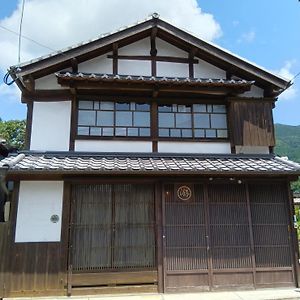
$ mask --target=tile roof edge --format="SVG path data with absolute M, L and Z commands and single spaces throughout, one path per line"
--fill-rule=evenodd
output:
M 10 155 L 6 158 L 11 158 L 10 160 L 6 162 L 2 165 L 2 168 L 9 168 L 13 167 L 25 158 L 27 156 L 23 153 L 20 153 L 16 155 Z M 14 157 L 12 158 L 10 157 Z
M 300 171 L 300 164 L 296 162 L 292 161 L 288 159 L 282 158 L 284 157 L 275 156 L 275 159 L 286 164 L 295 168 L 298 168 Z
M 19 153 L 12 153 L 7 157 L 18 156 L 19 154 L 23 154 L 26 156 L 32 155 L 33 156 L 43 156 L 47 158 L 54 157 L 116 157 L 136 157 L 155 158 L 160 157 L 164 158 L 169 157 L 183 157 L 208 158 L 217 158 L 240 159 L 244 158 L 253 159 L 272 159 L 276 156 L 273 154 L 242 154 L 220 153 L 169 153 L 137 152 L 93 152 L 71 151 L 45 151 L 28 150 L 24 151 L 20 151 Z

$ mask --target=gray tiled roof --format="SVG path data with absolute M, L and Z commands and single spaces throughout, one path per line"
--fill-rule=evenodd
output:
M 101 81 L 117 81 L 136 82 L 138 81 L 152 83 L 150 82 L 155 82 L 171 84 L 181 84 L 183 83 L 192 85 L 213 86 L 249 86 L 254 83 L 254 81 L 238 80 L 231 79 L 229 80 L 223 79 L 201 78 L 177 77 L 144 76 L 122 75 L 105 74 L 91 73 L 85 73 L 81 72 L 77 73 L 65 72 L 60 72 L 55 74 L 58 78 L 67 79 L 78 80 Z
M 188 154 L 184 155 L 168 154 L 143 154 L 139 153 L 133 154 L 121 153 L 93 153 L 59 152 L 51 153 L 47 152 L 41 153 L 27 152 L 17 155 L 12 155 L 0 162 L 0 169 L 6 168 L 11 173 L 33 173 L 37 172 L 48 173 L 59 173 L 106 174 L 112 174 L 116 173 L 131 174 L 185 174 L 196 175 L 233 174 L 290 175 L 300 175 L 300 165 L 288 160 L 270 155 L 206 155 Z

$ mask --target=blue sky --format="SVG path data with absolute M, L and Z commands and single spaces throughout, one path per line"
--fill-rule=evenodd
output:
M 71 0 L 26 0 L 23 27 L 23 34 L 39 42 L 52 49 L 59 49 L 82 40 L 87 40 L 96 35 L 142 19 L 154 11 L 158 11 L 162 17 L 177 25 L 194 32 L 235 53 L 268 69 L 279 73 L 284 76 L 292 77 L 300 71 L 300 2 L 296 0 L 254 0 L 250 1 L 232 0 L 175 0 L 153 1 L 143 0 L 112 0 L 108 1 L 100 0 L 76 0 L 77 7 L 70 5 Z M 300 126 L 300 75 L 295 80 L 294 85 L 278 99 L 274 113 L 274 122 Z M 0 83 L 0 118 L 5 120 L 12 119 L 22 119 L 26 117 L 26 106 L 20 103 L 19 95 L 14 87 L 6 87 Z M 10 33 L 0 28 L 0 75 L 2 78 L 8 66 L 17 63 L 17 36 Z M 13 0 L 0 0 L 0 24 L 17 32 L 20 16 L 19 1 Z M 22 51 L 22 61 L 50 52 L 51 51 L 24 40 Z M 123 9 L 115 10 L 116 5 L 124 5 Z M 80 27 L 76 27 L 80 18 Z M 101 12 L 104 17 L 99 20 Z

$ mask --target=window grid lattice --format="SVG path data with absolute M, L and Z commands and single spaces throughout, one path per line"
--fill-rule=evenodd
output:
M 173 104 L 167 105 L 163 104 L 158 106 L 158 115 L 159 137 L 186 138 L 228 138 L 226 106 L 217 104 L 199 104 L 185 105 Z
M 93 136 L 114 137 L 112 136 L 150 137 L 150 105 L 145 103 L 126 102 L 122 102 L 92 101 L 79 101 L 78 112 L 78 121 L 77 134 L 85 136 Z

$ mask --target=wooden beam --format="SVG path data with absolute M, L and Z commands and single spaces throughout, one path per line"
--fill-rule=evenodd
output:
M 25 77 L 23 81 L 24 84 L 26 89 L 31 92 L 35 91 L 35 82 L 34 78 L 30 75 L 26 77 Z
M 190 59 L 188 58 L 177 57 L 165 56 L 155 56 L 155 60 L 157 61 L 168 62 L 179 63 L 188 64 L 190 63 Z M 127 60 L 135 60 L 150 61 L 153 59 L 152 56 L 144 55 L 118 55 L 117 57 L 118 59 Z M 196 59 L 192 59 L 192 63 L 194 64 L 198 64 L 199 62 L 200 61 Z M 114 55 L 107 55 L 107 58 L 114 59 Z
M 118 45 L 117 43 L 113 43 L 112 48 L 113 46 L 113 56 L 112 54 L 113 62 L 113 73 L 114 75 L 118 74 Z
M 71 59 L 71 64 L 73 74 L 74 73 L 78 73 L 78 61 L 75 57 Z
M 69 149 L 70 151 L 74 151 L 75 149 L 75 141 L 77 130 L 77 97 L 75 93 L 74 95 L 71 104 L 71 125 L 70 132 Z
M 151 60 L 151 75 L 153 76 L 157 76 L 157 63 L 156 59 L 157 55 L 156 42 L 157 31 L 157 27 L 154 27 L 151 32 L 150 41 L 151 45 L 150 54 L 152 59 Z
M 196 48 L 193 47 L 193 49 L 192 47 L 189 53 L 189 76 L 190 78 L 194 78 L 194 62 L 193 64 L 194 57 L 197 51 Z
M 33 102 L 28 102 L 27 105 L 27 114 L 26 125 L 25 142 L 25 148 L 26 150 L 30 150 L 31 135 L 32 127 L 33 109 Z

